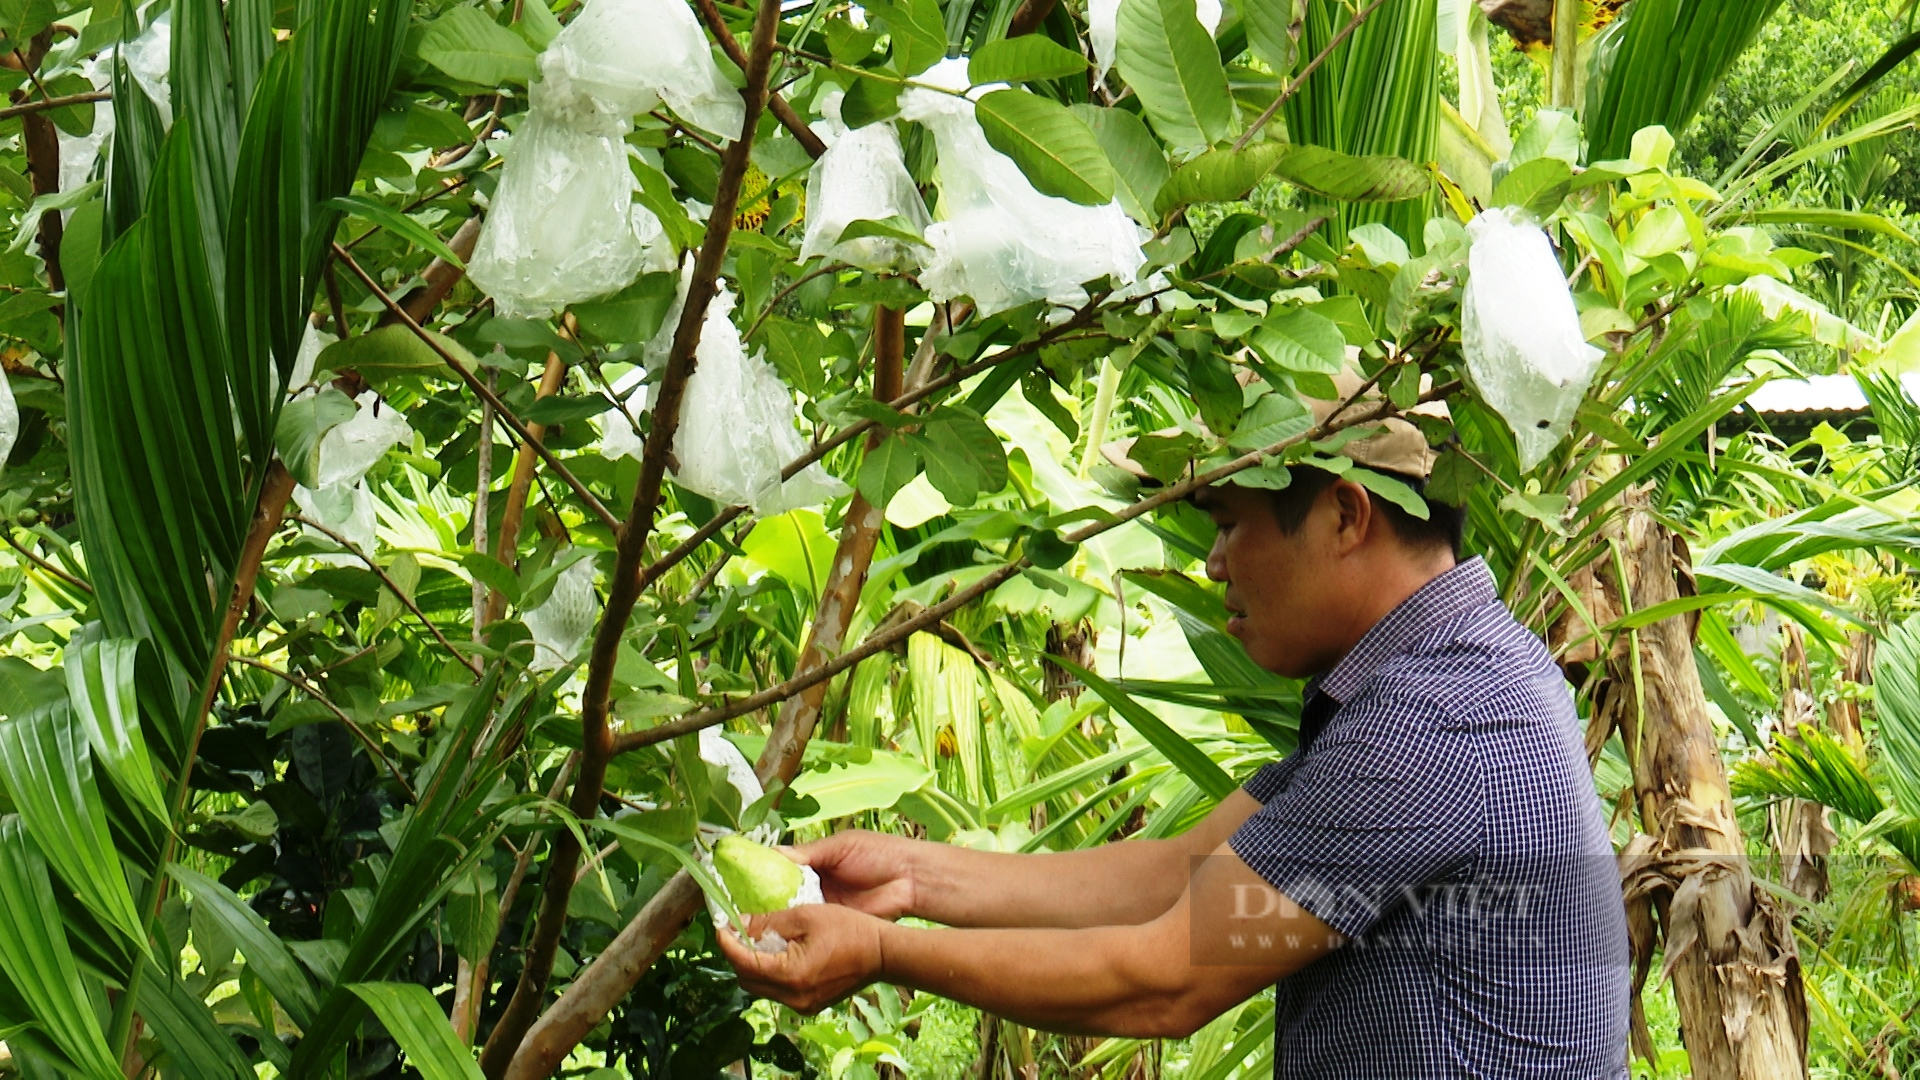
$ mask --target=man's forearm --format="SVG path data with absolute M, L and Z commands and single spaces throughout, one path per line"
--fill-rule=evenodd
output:
M 1176 841 L 1144 840 L 1118 843 L 1084 851 L 1024 855 L 984 852 L 932 843 L 917 846 L 914 865 L 914 916 L 956 927 L 1081 927 L 1134 925 L 1155 919 L 1175 903 L 1185 888 L 1190 869 L 1187 849 Z
M 956 927 L 1059 927 L 1130 926 L 1149 922 L 1167 912 L 1186 890 L 1192 869 L 1218 849 L 1260 805 L 1243 791 L 1235 791 L 1183 837 L 1165 840 L 1129 840 L 1080 851 L 1025 855 L 984 852 L 932 843 L 915 844 L 913 857 L 914 916 Z
M 887 982 L 936 994 L 1031 1027 L 1065 1033 L 1147 1038 L 1185 1036 L 1206 1020 L 1182 979 L 1180 958 L 1160 957 L 1167 944 L 1150 941 L 1159 928 L 1143 926 L 1106 926 L 1083 929 L 923 929 L 890 924 L 881 929 L 882 978 Z

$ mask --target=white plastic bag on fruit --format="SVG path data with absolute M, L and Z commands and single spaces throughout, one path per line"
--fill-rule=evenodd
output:
M 547 599 L 522 613 L 522 620 L 531 635 L 536 651 L 528 670 L 535 672 L 553 671 L 571 663 L 580 653 L 595 625 L 600 605 L 594 586 L 594 562 L 589 558 L 581 558 L 560 572 Z
M 1086 303 L 1085 282 L 1111 275 L 1122 286 L 1133 283 L 1146 258 L 1140 246 L 1146 234 L 1115 201 L 1097 208 L 1038 193 L 1012 160 L 989 145 L 968 99 L 919 87 L 904 90 L 899 99 L 902 117 L 925 124 L 934 134 L 940 160 L 940 219 L 925 231 L 933 253 L 919 279 L 935 301 L 970 296 L 983 316 L 1041 299 L 1068 308 Z M 966 58 L 943 60 L 917 78 L 921 82 L 963 90 L 968 86 Z M 999 87 L 991 84 L 971 91 L 979 95 Z
M 500 314 L 511 317 L 547 317 L 572 303 L 622 289 L 645 271 L 672 269 L 674 255 L 656 216 L 632 199 L 634 185 L 621 124 L 599 119 L 591 125 L 564 120 L 548 104 L 549 91 L 536 83 L 532 110 L 504 150 L 505 166 L 468 268 L 468 276 L 493 299 Z
M 1523 471 L 1535 467 L 1564 437 L 1605 353 L 1586 342 L 1569 288 L 1545 232 L 1504 207 L 1484 211 L 1470 223 L 1469 281 L 1463 298 L 1464 349 L 1469 374 L 1483 401 L 1500 414 L 1514 432 Z
M 647 411 L 648 388 L 642 385 L 647 373 L 646 368 L 638 367 L 613 382 L 611 388 L 617 396 L 624 396 L 624 405 L 592 418 L 602 435 L 598 448 L 599 455 L 610 461 L 628 457 L 638 462 L 643 456 L 644 440 L 636 431 L 633 422 Z
M 395 445 L 412 437 L 413 430 L 399 412 L 370 389 L 355 399 L 358 410 L 354 417 L 326 432 L 319 443 L 317 477 L 321 489 L 355 485 Z
M 142 33 L 125 45 L 123 54 L 130 75 L 151 100 L 159 114 L 163 127 L 170 127 L 173 119 L 169 80 L 171 65 L 171 10 L 157 16 Z
M 687 383 L 675 445 L 675 480 L 684 487 L 726 505 L 748 505 L 761 517 L 821 503 L 846 492 L 846 487 L 816 463 L 783 483 L 779 475 L 785 465 L 805 452 L 807 444 L 795 427 L 795 408 L 792 394 L 764 358 L 746 355 L 738 330 L 729 318 L 736 301 L 730 291 L 721 286 L 707 309 L 693 373 Z
M 0 371 L 0 471 L 3 471 L 17 440 L 20 428 L 20 416 L 16 399 L 11 387 L 9 378 L 4 371 Z
M 1087 12 L 1089 23 L 1089 37 L 1096 57 L 1096 81 L 1103 81 L 1115 62 L 1118 32 L 1117 22 L 1122 0 L 1089 0 Z M 1210 36 L 1215 32 L 1222 17 L 1222 6 L 1219 0 L 1197 0 L 1195 7 L 1197 19 Z
M 807 190 L 807 220 L 801 253 L 803 260 L 824 255 L 870 271 L 917 269 L 931 252 L 923 246 L 888 237 L 858 237 L 842 242 L 841 237 L 850 223 L 861 220 L 904 219 L 912 230 L 923 234 L 932 221 L 917 188 L 905 165 L 902 147 L 893 123 L 882 121 L 849 131 L 840 124 L 839 105 L 842 95 L 838 91 L 824 97 L 820 106 L 830 122 L 819 126 L 833 131 L 832 143 L 810 171 Z
M 309 321 L 304 331 L 286 387 L 287 392 L 296 392 L 312 381 L 320 353 L 328 346 L 340 340 L 335 334 L 319 328 Z
M 87 183 L 102 150 L 110 141 L 114 128 L 114 114 L 110 100 L 94 103 L 94 119 L 91 130 L 86 135 L 74 136 L 56 128 L 60 167 L 59 178 L 60 192 L 70 192 Z M 112 53 L 110 49 L 79 65 L 79 73 L 87 79 L 96 91 L 111 90 Z M 63 222 L 70 220 L 72 209 L 62 210 Z
M 316 490 L 300 486 L 295 488 L 293 499 L 302 516 L 342 536 L 359 552 L 369 556 L 374 555 L 377 539 L 377 517 L 371 492 L 364 480 L 356 483 L 341 484 Z M 364 563 L 356 554 L 343 553 L 312 555 L 314 561 L 330 565 L 364 567 Z M 308 536 L 328 544 L 337 543 L 333 538 L 310 528 L 303 530 Z
M 715 62 L 700 23 L 685 0 L 590 0 L 584 10 L 557 35 L 540 57 L 541 82 L 537 84 L 548 102 L 569 114 L 590 113 L 626 125 L 635 114 L 654 110 L 663 100 L 676 115 L 702 129 L 730 140 L 738 138 L 744 121 L 744 103 L 738 91 L 728 83 Z
M 689 259 L 683 263 L 677 286 L 676 295 L 654 336 L 645 344 L 642 354 L 642 362 L 647 372 L 654 374 L 663 371 L 670 354 L 673 340 L 685 309 L 685 304 L 693 273 L 693 260 Z

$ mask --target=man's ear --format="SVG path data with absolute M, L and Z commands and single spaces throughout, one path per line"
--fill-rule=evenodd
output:
M 1371 529 L 1378 521 L 1370 496 L 1364 487 L 1355 481 L 1339 478 L 1323 493 L 1334 515 L 1334 540 L 1338 554 L 1346 555 L 1361 547 L 1367 540 Z

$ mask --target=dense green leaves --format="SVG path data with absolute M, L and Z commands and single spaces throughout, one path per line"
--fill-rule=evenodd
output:
M 168 867 L 168 873 L 192 894 L 196 907 L 221 928 L 227 940 L 232 941 L 246 959 L 250 974 L 262 982 L 296 1025 L 309 1026 L 319 1006 L 311 980 L 286 945 L 275 936 L 264 920 L 228 888 L 187 868 L 176 864 Z
M 1284 75 L 1294 67 L 1299 30 L 1297 8 L 1309 0 L 1250 0 L 1240 9 L 1250 49 L 1257 58 L 1275 73 Z
M 1217 50 L 1196 17 L 1193 0 L 1122 0 L 1118 18 L 1118 65 L 1139 98 L 1156 130 L 1176 151 L 1199 151 L 1225 138 L 1234 122 L 1234 106 Z
M 65 1057 L 70 1067 L 88 1080 L 117 1080 L 121 1075 L 115 1056 L 110 1052 L 70 948 L 51 886 L 47 865 L 19 817 L 0 818 L 0 906 L 7 914 L 0 922 L 0 968 L 48 1041 Z
M 84 733 L 76 729 L 69 706 L 61 703 L 0 724 L 0 768 L 9 797 L 47 859 L 73 889 L 79 901 L 107 925 L 144 946 L 144 920 L 138 915 L 115 849 L 109 837 L 103 802 L 94 782 L 91 753 Z
M 988 43 L 976 50 L 969 60 L 968 77 L 976 85 L 999 83 L 1016 84 L 1078 75 L 1086 70 L 1087 62 L 1082 55 L 1059 44 L 1044 36 L 1031 34 Z
M 1627 157 L 1633 135 L 1644 127 L 1658 124 L 1676 132 L 1683 130 L 1724 74 L 1780 4 L 1780 0 L 1653 0 L 1631 5 L 1597 42 L 1587 87 L 1587 119 L 1590 160 L 1600 161 Z
M 470 1051 L 456 1037 L 440 1007 L 426 988 L 414 984 L 362 983 L 348 988 L 364 1001 L 405 1052 L 409 1064 L 427 1080 L 479 1080 L 482 1074 Z
M 1132 113 L 1119 109 L 1078 104 L 1071 110 L 1091 129 L 1105 153 L 1113 172 L 1115 193 L 1128 213 L 1143 224 L 1157 224 L 1155 210 L 1159 191 L 1170 175 L 1168 164 L 1144 122 Z
M 987 94 L 976 105 L 976 115 L 990 145 L 1013 159 L 1040 192 L 1088 205 L 1102 205 L 1113 199 L 1115 179 L 1104 150 L 1089 128 L 1064 106 L 1037 95 L 1016 90 L 1002 90 Z
M 418 55 L 458 81 L 485 86 L 508 84 L 524 85 L 536 78 L 535 51 L 528 43 L 475 8 L 452 7 L 428 24 L 418 46 Z

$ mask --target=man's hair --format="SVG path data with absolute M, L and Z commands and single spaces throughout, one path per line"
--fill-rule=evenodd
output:
M 1445 547 L 1458 559 L 1462 551 L 1465 509 L 1424 497 L 1424 480 L 1400 473 L 1382 473 L 1421 493 L 1429 514 L 1427 521 L 1419 519 L 1397 504 L 1368 492 L 1375 511 L 1383 515 L 1394 535 L 1407 547 L 1422 551 Z M 1297 533 L 1318 497 L 1337 480 L 1336 474 L 1308 466 L 1289 466 L 1292 480 L 1287 487 L 1270 492 L 1270 509 L 1281 531 L 1289 536 Z

